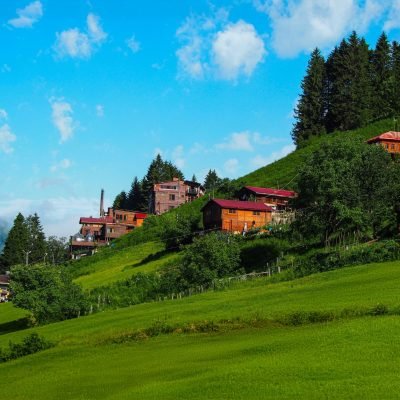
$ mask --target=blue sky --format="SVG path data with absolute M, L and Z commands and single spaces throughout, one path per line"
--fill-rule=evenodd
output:
M 400 1 L 354 0 L 273 0 L 201 1 L 71 0 L 0 0 L 0 218 L 10 223 L 18 211 L 28 214 L 37 211 L 48 234 L 67 235 L 77 232 L 79 215 L 97 215 L 100 188 L 105 188 L 108 206 L 119 191 L 128 189 L 134 176 L 143 177 L 151 160 L 157 152 L 176 163 L 190 179 L 193 173 L 201 180 L 209 168 L 216 169 L 221 176 L 238 177 L 285 155 L 293 150 L 290 134 L 293 118 L 292 114 L 310 51 L 318 45 L 326 55 L 340 39 L 355 28 L 372 46 L 384 28 L 392 40 L 400 40 Z

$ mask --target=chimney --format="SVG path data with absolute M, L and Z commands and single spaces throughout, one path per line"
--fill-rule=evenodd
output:
M 104 211 L 104 189 L 101 189 L 100 207 L 100 217 L 104 217 L 105 212 Z

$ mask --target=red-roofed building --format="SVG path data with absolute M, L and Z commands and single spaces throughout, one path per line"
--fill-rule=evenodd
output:
M 240 201 L 234 200 L 212 199 L 202 208 L 204 228 L 207 230 L 210 229 L 218 229 L 226 231 L 242 233 L 254 228 L 260 228 L 271 222 L 272 216 L 272 208 L 260 202 Z
M 240 200 L 245 201 L 251 200 L 257 202 L 263 203 L 273 208 L 273 210 L 284 210 L 288 209 L 290 200 L 294 199 L 297 195 L 297 193 L 293 191 L 280 189 L 270 188 L 257 187 L 253 186 L 245 186 L 240 190 L 239 195 Z
M 134 229 L 141 226 L 147 214 L 140 211 L 136 211 L 108 208 L 107 213 L 103 209 L 103 190 L 101 200 L 100 213 L 100 217 L 81 217 L 79 221 L 81 228 L 77 234 L 71 237 L 70 248 L 72 258 L 78 257 L 82 254 L 92 253 L 97 247 L 106 245 L 112 240 L 130 232 Z
M 390 131 L 374 137 L 368 140 L 367 143 L 369 144 L 373 144 L 382 145 L 389 153 L 394 154 L 400 154 L 400 132 L 392 131 Z

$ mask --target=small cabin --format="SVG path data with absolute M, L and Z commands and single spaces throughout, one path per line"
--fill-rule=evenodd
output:
M 212 199 L 202 208 L 204 228 L 207 230 L 212 229 L 217 229 L 225 231 L 240 233 L 256 228 L 260 228 L 270 223 L 272 219 L 272 208 L 262 203 L 257 202 L 217 199 Z
M 268 206 L 272 207 L 274 211 L 287 210 L 289 207 L 290 201 L 296 197 L 297 197 L 297 193 L 293 191 L 280 189 L 259 187 L 249 186 L 244 186 L 239 192 L 239 196 L 240 200 L 245 201 L 249 201 L 249 200 L 266 204 Z
M 390 131 L 377 136 L 376 136 L 372 138 L 367 141 L 368 144 L 374 144 L 383 146 L 385 150 L 394 155 L 395 154 L 400 154 L 400 132 L 392 131 Z

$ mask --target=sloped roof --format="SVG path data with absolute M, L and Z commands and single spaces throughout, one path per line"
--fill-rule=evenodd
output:
M 400 141 L 400 132 L 392 131 L 388 131 L 372 138 L 367 141 L 369 143 L 373 143 L 382 140 L 396 141 Z
M 99 218 L 89 217 L 81 217 L 79 221 L 80 224 L 100 224 L 111 223 L 113 222 L 113 218 L 111 217 L 103 217 Z
M 145 219 L 147 216 L 147 214 L 145 213 L 136 213 L 135 216 L 137 219 Z
M 296 192 L 287 190 L 278 189 L 249 186 L 245 186 L 245 188 L 252 192 L 256 194 L 267 195 L 278 196 L 282 197 L 293 198 L 296 196 Z
M 9 284 L 10 280 L 10 277 L 7 275 L 0 275 L 0 284 Z
M 209 204 L 213 202 L 220 206 L 221 208 L 230 209 L 235 209 L 253 211 L 260 211 L 269 212 L 274 210 L 271 207 L 259 202 L 241 201 L 234 200 L 216 199 L 212 199 L 201 209 L 203 209 Z

